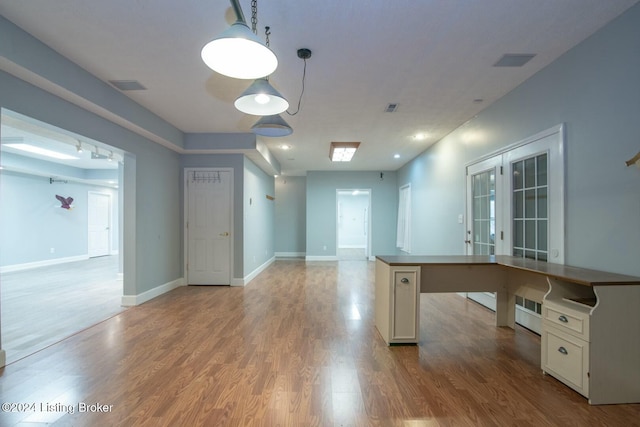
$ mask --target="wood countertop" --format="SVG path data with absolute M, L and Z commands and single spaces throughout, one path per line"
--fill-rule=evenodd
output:
M 504 255 L 491 256 L 475 255 L 431 256 L 409 255 L 401 255 L 397 256 L 376 256 L 377 259 L 391 266 L 427 265 L 431 266 L 478 265 L 498 265 L 507 268 L 521 270 L 557 279 L 588 286 L 636 285 L 640 285 L 640 277 L 631 276 L 551 263 Z

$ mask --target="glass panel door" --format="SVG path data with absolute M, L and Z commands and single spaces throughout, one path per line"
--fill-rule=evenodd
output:
M 472 228 L 471 232 L 473 249 L 473 254 L 484 255 L 495 255 L 495 186 L 496 174 L 495 168 L 472 176 L 472 189 L 473 193 L 472 216 Z
M 512 225 L 513 231 L 512 254 L 516 256 L 545 261 L 548 261 L 548 218 L 549 218 L 547 197 L 548 191 L 547 173 L 548 167 L 548 153 L 538 155 L 511 163 L 512 179 L 513 220 Z
M 499 197 L 501 185 L 499 174 L 502 162 L 501 155 L 467 167 L 467 219 L 466 252 L 470 255 L 491 255 L 500 254 L 500 216 L 497 206 L 497 197 Z

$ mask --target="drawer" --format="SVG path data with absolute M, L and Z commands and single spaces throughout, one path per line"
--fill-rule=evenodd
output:
M 589 314 L 588 310 L 580 310 L 567 304 L 562 304 L 552 301 L 544 301 L 542 309 L 542 314 L 543 320 L 562 331 L 570 334 L 587 341 L 590 341 L 589 328 Z
M 587 397 L 589 388 L 589 343 L 552 327 L 543 327 L 542 348 L 542 366 L 544 371 L 549 373 L 575 390 Z

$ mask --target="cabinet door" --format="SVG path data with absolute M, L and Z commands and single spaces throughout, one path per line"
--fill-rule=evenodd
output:
M 417 342 L 418 318 L 418 288 L 417 277 L 418 275 L 416 271 L 395 271 L 393 281 L 393 314 L 392 335 L 391 339 L 400 342 Z
M 542 363 L 544 371 L 549 373 L 575 390 L 587 397 L 589 396 L 589 380 L 588 376 L 589 366 L 589 343 L 585 341 L 564 333 L 549 325 L 545 322 L 543 329 Z

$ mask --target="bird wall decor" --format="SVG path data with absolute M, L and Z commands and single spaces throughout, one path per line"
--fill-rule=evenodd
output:
M 56 199 L 61 202 L 61 208 L 69 210 L 73 208 L 74 207 L 70 204 L 72 203 L 74 199 L 72 197 L 68 197 L 66 198 L 62 196 L 58 195 L 55 195 Z
M 640 169 L 640 152 L 638 152 L 634 157 L 625 162 L 628 167 L 634 164 L 636 164 Z

